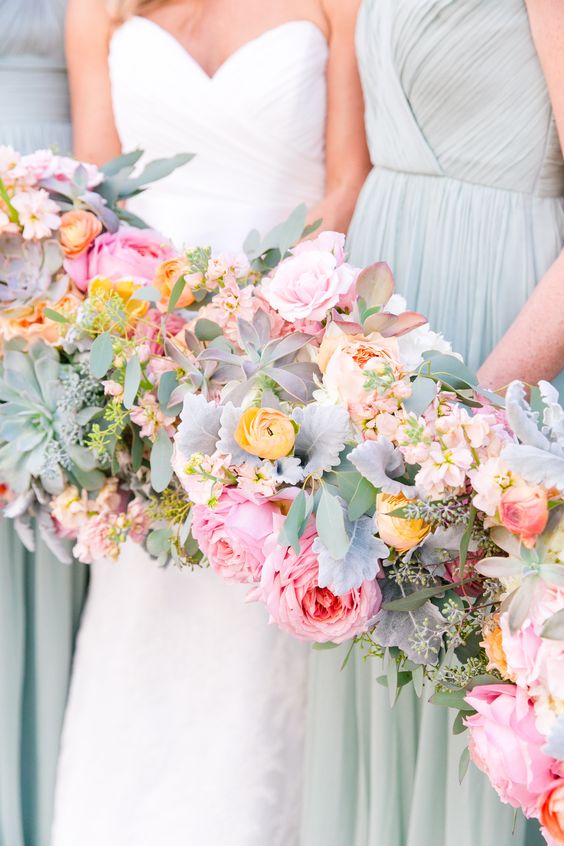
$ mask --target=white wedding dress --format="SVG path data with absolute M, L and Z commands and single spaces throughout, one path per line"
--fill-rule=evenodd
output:
M 90 592 L 79 635 L 59 765 L 52 846 L 294 846 L 298 843 L 308 649 L 269 625 L 263 607 L 244 604 L 245 588 L 225 584 L 214 572 L 160 568 L 132 544 L 116 563 L 100 562 L 93 565 Z M 285 218 L 301 201 L 313 206 L 323 194 L 327 43 L 315 24 L 297 20 L 272 29 L 240 48 L 210 79 L 171 34 L 144 18 L 134 17 L 117 30 L 111 42 L 110 65 L 116 121 L 124 149 L 143 148 L 149 160 L 183 151 L 198 154 L 190 164 L 155 186 L 133 204 L 134 210 L 179 245 L 212 244 L 215 250 L 237 250 L 252 227 L 265 231 Z

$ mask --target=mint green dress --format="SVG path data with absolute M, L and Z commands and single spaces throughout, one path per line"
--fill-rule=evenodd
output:
M 395 273 L 398 288 L 413 309 L 419 310 L 465 355 L 471 367 L 477 368 L 495 345 L 564 245 L 564 167 L 548 93 L 531 36 L 524 0 L 365 0 L 358 22 L 358 49 L 365 96 L 367 128 L 373 166 L 359 200 L 349 237 L 353 262 L 360 265 L 386 259 Z M 396 709 L 390 712 L 387 691 L 375 681 L 382 672 L 379 660 L 364 663 L 359 655 L 339 674 L 343 651 L 313 653 L 309 723 L 308 780 L 302 846 L 531 846 L 540 842 L 537 825 L 518 817 L 513 835 L 514 809 L 501 804 L 484 776 L 472 766 L 461 788 L 458 784 L 458 763 L 465 739 L 452 736 L 448 712 L 417 699 L 412 689 L 403 689 Z
M 66 699 L 74 638 L 85 590 L 87 570 L 83 565 L 66 566 L 55 559 L 39 539 L 36 554 L 24 551 L 10 523 L 2 521 L 0 527 L 0 846 L 48 846 L 59 739 Z M 68 95 L 63 48 L 63 23 L 65 3 L 61 0 L 4 0 L 0 6 L 0 144 L 8 144 L 23 152 L 52 147 L 67 153 L 71 147 Z

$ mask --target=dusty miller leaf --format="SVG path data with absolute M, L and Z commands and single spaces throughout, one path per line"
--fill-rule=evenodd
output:
M 229 401 L 221 410 L 219 437 L 217 448 L 222 452 L 231 456 L 232 463 L 238 465 L 244 462 L 252 466 L 257 467 L 263 462 L 260 458 L 242 449 L 236 441 L 234 435 L 242 413 L 242 409 L 235 406 Z
M 555 488 L 564 494 L 564 458 L 534 446 L 516 445 L 510 445 L 504 449 L 502 456 L 509 466 L 515 473 L 526 481 L 533 484 L 541 484 L 548 488 Z
M 349 417 L 345 409 L 339 407 L 311 405 L 303 408 L 296 408 L 293 413 L 292 418 L 300 427 L 296 440 L 294 452 L 302 460 L 305 475 L 312 472 L 324 472 L 339 464 L 339 456 L 344 447 L 349 434 Z
M 396 480 L 404 473 L 405 467 L 403 457 L 399 449 L 395 448 L 386 438 L 381 437 L 374 441 L 367 441 L 354 449 L 348 456 L 350 462 L 355 466 L 359 473 L 375 487 L 386 493 L 395 495 L 402 493 L 409 497 L 416 497 L 416 489 Z
M 445 620 L 438 609 L 428 600 L 423 606 L 411 612 L 381 611 L 377 619 L 377 624 L 373 635 L 376 642 L 382 646 L 397 647 L 403 651 L 410 660 L 417 664 L 436 664 L 441 643 Z M 383 588 L 383 602 L 389 602 L 399 598 L 401 594 L 399 587 L 393 583 L 385 582 Z
M 374 523 L 369 517 L 362 517 L 354 523 L 345 518 L 345 528 L 350 539 L 349 545 L 345 555 L 342 558 L 335 560 L 319 536 L 314 542 L 313 551 L 318 555 L 319 565 L 319 573 L 318 582 L 320 587 L 329 587 L 336 595 L 341 596 L 353 589 L 360 587 L 364 581 L 375 579 L 380 568 L 379 559 L 386 558 L 389 553 L 388 549 L 382 541 L 374 536 Z
M 184 398 L 183 408 L 180 417 L 182 421 L 175 437 L 176 445 L 181 454 L 188 457 L 195 453 L 201 453 L 205 455 L 211 455 L 215 452 L 219 435 L 222 407 L 208 401 L 201 395 L 187 394 Z

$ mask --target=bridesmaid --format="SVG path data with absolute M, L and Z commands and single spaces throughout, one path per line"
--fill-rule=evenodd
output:
M 366 0 L 356 29 L 373 166 L 360 197 L 350 233 L 351 260 L 360 265 L 383 259 L 393 267 L 400 293 L 462 352 L 473 369 L 481 366 L 481 383 L 497 389 L 518 377 L 534 382 L 555 377 L 564 364 L 564 167 L 560 145 L 564 135 L 564 6 L 557 0 L 428 0 Z M 334 684 L 341 656 L 326 652 L 315 655 L 311 725 L 309 811 L 304 824 L 304 844 L 332 846 L 532 846 L 540 841 L 537 824 L 518 818 L 513 836 L 514 810 L 501 804 L 482 774 L 472 767 L 460 789 L 456 772 L 465 737 L 452 737 L 448 712 L 417 700 L 411 689 L 403 689 L 397 707 L 390 715 L 386 690 L 375 682 L 382 669 L 373 658 L 366 665 L 358 654 Z
M 56 560 L 39 540 L 35 555 L 25 552 L 8 521 L 0 522 L 0 843 L 11 846 L 44 846 L 48 843 L 60 733 L 66 699 L 74 638 L 86 585 L 86 569 L 81 565 L 67 567 Z M 22 152 L 51 147 L 67 153 L 72 146 L 63 44 L 64 0 L 3 0 L 0 4 L 0 145 L 10 145 Z

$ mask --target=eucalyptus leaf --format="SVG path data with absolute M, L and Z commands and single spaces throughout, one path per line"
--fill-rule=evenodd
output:
M 319 538 L 331 557 L 336 561 L 343 559 L 349 550 L 350 540 L 346 532 L 343 512 L 339 500 L 330 494 L 325 486 L 322 492 L 316 512 L 316 525 Z
M 205 318 L 200 318 L 196 323 L 194 327 L 194 333 L 199 341 L 210 342 L 223 335 L 223 330 L 217 323 Z
M 297 556 L 300 551 L 300 538 L 304 531 L 308 516 L 307 513 L 307 503 L 305 494 L 302 489 L 295 498 L 285 519 L 281 530 L 278 537 L 278 544 L 282 546 L 291 546 Z
M 172 313 L 175 309 L 187 283 L 185 276 L 180 276 L 176 281 L 172 289 L 167 308 L 167 313 Z
M 161 292 L 153 286 L 147 284 L 147 286 L 136 289 L 130 298 L 130 300 L 137 300 L 155 303 L 159 302 L 161 299 Z
M 150 459 L 151 477 L 151 484 L 154 490 L 158 493 L 163 492 L 169 484 L 172 477 L 172 462 L 173 446 L 169 437 L 164 428 L 161 428 L 152 447 Z
M 470 761 L 470 751 L 467 746 L 463 751 L 460 758 L 459 765 L 459 782 L 461 785 L 468 771 Z
M 406 411 L 419 417 L 426 411 L 436 397 L 437 391 L 436 383 L 432 380 L 419 375 L 411 384 L 411 396 L 404 400 L 403 405 Z
M 110 333 L 104 332 L 96 337 L 92 345 L 90 352 L 90 360 L 89 364 L 92 375 L 100 379 L 104 377 L 111 366 L 113 361 L 113 343 Z
M 142 373 L 141 366 L 138 356 L 135 354 L 127 362 L 125 374 L 123 400 L 123 404 L 126 409 L 130 410 L 134 404 L 139 387 Z

